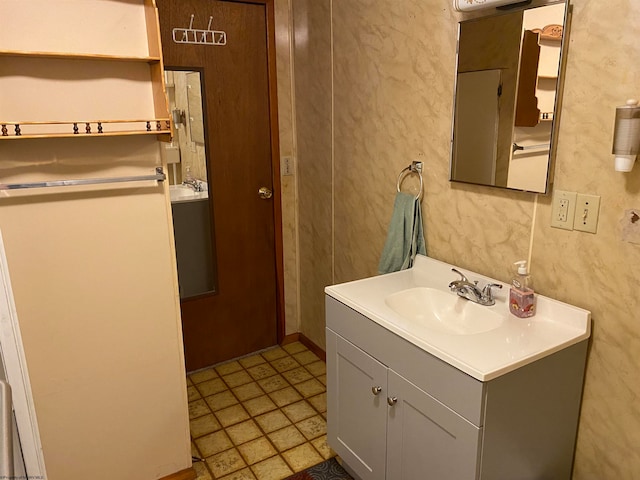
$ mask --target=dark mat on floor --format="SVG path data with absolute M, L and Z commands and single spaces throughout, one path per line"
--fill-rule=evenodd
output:
M 342 468 L 335 458 L 330 459 L 287 478 L 286 480 L 353 480 L 351 476 Z

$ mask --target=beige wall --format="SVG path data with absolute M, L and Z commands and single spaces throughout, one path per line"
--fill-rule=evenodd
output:
M 167 193 L 164 187 L 148 181 L 143 183 L 6 191 L 0 197 L 0 221 L 22 337 L 49 480 L 90 479 L 153 480 L 191 466 L 187 402 L 175 259 Z M 29 140 L 4 142 L 0 151 L 0 178 L 7 183 L 65 179 L 150 175 L 159 161 L 159 150 L 155 137 L 110 137 L 85 139 Z
M 621 0 L 606 2 L 575 0 L 556 164 L 555 188 L 602 196 L 598 234 L 550 229 L 550 197 L 448 182 L 450 133 L 457 21 L 464 17 L 441 0 L 313 0 L 292 0 L 295 38 L 295 105 L 297 129 L 300 303 L 299 312 L 300 331 L 324 346 L 322 286 L 375 274 L 394 200 L 396 178 L 401 169 L 418 157 L 425 162 L 425 193 L 423 207 L 428 255 L 505 281 L 509 278 L 513 261 L 528 257 L 532 240 L 532 270 L 539 293 L 592 310 L 594 325 L 574 476 L 578 479 L 633 479 L 640 470 L 640 345 L 639 298 L 635 291 L 639 282 L 640 246 L 622 241 L 620 221 L 626 208 L 640 208 L 640 165 L 631 174 L 614 173 L 611 149 L 614 108 L 628 98 L 640 95 L 639 41 L 640 3 Z
M 299 332 L 298 307 L 298 270 L 297 247 L 297 199 L 296 194 L 297 188 L 295 168 L 294 105 L 294 98 L 292 88 L 292 35 L 291 0 L 275 0 L 275 19 L 277 82 L 279 129 L 279 145 L 281 157 L 292 157 L 294 168 L 293 175 L 281 176 L 281 204 L 282 208 L 284 264 L 285 276 L 285 313 L 286 323 L 285 334 Z

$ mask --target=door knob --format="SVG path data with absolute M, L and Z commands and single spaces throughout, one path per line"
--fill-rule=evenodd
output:
M 267 199 L 271 198 L 273 194 L 272 190 L 267 187 L 262 187 L 258 189 L 258 194 L 261 199 Z
M 371 390 L 372 390 L 373 395 L 378 395 L 382 390 L 383 389 L 379 386 L 373 386 Z
M 397 402 L 397 397 L 388 397 L 387 400 L 388 405 L 390 406 L 394 406 Z

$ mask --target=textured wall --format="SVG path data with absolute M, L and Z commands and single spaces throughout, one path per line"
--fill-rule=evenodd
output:
M 279 127 L 279 140 L 280 156 L 295 158 L 295 149 L 293 115 L 293 105 L 291 44 L 291 9 L 290 0 L 275 0 L 275 25 L 276 47 L 277 81 Z M 296 175 L 291 175 L 281 176 L 281 196 L 283 231 L 284 268 L 285 272 L 285 301 L 286 335 L 299 331 L 298 312 L 298 298 L 297 238 L 296 234 L 297 224 Z
M 324 287 L 332 283 L 332 229 L 331 94 L 331 21 L 329 1 L 307 0 L 294 0 L 293 14 L 295 35 L 294 61 L 295 67 L 295 93 L 298 172 L 297 170 L 299 221 L 298 225 L 300 293 L 299 315 L 300 331 L 320 346 L 324 348 Z
M 601 195 L 602 203 L 597 235 L 549 228 L 550 197 L 448 182 L 450 132 L 455 65 L 456 22 L 464 16 L 452 11 L 451 3 L 439 0 L 339 0 L 293 0 L 296 50 L 295 67 L 299 154 L 300 230 L 300 307 L 301 331 L 323 346 L 322 286 L 329 282 L 340 282 L 375 274 L 393 204 L 397 174 L 415 158 L 425 161 L 423 212 L 429 256 L 507 281 L 513 261 L 528 257 L 532 239 L 532 266 L 538 292 L 592 310 L 594 322 L 593 346 L 590 355 L 574 476 L 578 479 L 633 479 L 640 473 L 640 328 L 637 312 L 640 303 L 634 291 L 639 283 L 640 246 L 620 241 L 622 213 L 628 208 L 640 208 L 640 165 L 630 175 L 613 172 L 611 150 L 614 107 L 640 93 L 639 3 L 622 0 L 603 2 L 575 0 L 556 164 L 555 188 Z

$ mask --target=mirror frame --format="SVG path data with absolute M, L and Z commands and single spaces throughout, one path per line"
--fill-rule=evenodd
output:
M 458 29 L 456 49 L 456 64 L 453 94 L 453 105 L 450 138 L 450 150 L 449 181 L 454 182 L 487 186 L 515 191 L 521 191 L 547 195 L 550 191 L 553 181 L 558 133 L 565 76 L 566 57 L 572 10 L 571 0 L 534 0 L 532 4 L 498 7 L 489 14 L 483 14 L 461 19 L 458 23 Z M 489 18 L 496 19 L 513 13 L 520 12 L 524 15 L 525 11 L 552 5 L 564 5 L 563 32 L 559 50 L 558 75 L 555 85 L 555 93 L 553 114 L 549 134 L 549 142 L 550 146 L 546 164 L 546 177 L 544 181 L 544 189 L 538 190 L 508 186 L 504 184 L 496 184 L 454 179 L 454 169 L 456 164 L 455 153 L 455 143 L 456 113 L 459 106 L 458 89 L 460 84 L 459 79 L 460 73 L 471 73 L 459 71 L 460 63 L 460 37 L 463 24 Z M 512 150 L 515 134 L 515 107 L 517 97 L 514 101 L 514 113 L 509 144 L 503 141 L 504 145 L 495 143 L 494 150 L 499 150 L 500 146 Z M 513 90 L 517 96 L 520 67 L 520 57 L 517 64 L 518 73 L 518 80 Z M 509 165 L 512 159 L 512 151 L 504 163 Z M 519 47 L 521 52 L 523 42 L 521 33 Z M 494 128 L 498 128 L 497 121 Z

